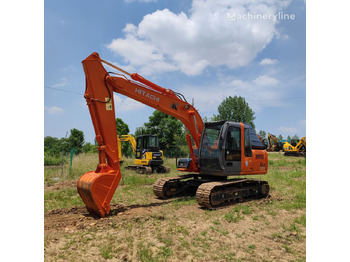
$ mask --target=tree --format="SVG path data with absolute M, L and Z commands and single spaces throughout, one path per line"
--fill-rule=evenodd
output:
M 279 141 L 283 140 L 283 137 L 280 133 L 277 138 L 278 142 Z
M 225 98 L 219 106 L 218 109 L 218 115 L 214 115 L 212 119 L 215 121 L 224 120 L 238 122 L 244 122 L 250 124 L 255 130 L 255 126 L 253 122 L 255 120 L 254 111 L 250 108 L 248 104 L 243 97 L 239 96 L 240 97 L 234 96 L 235 97 L 228 96 L 230 97 Z
M 177 119 L 171 116 L 156 110 L 149 118 L 149 122 L 145 123 L 143 126 L 136 128 L 135 136 L 143 134 L 148 134 L 157 135 L 159 139 L 159 145 L 161 150 L 163 150 L 164 154 L 169 157 L 172 157 L 186 154 L 186 152 L 180 152 L 179 146 L 186 144 L 185 134 L 183 126 L 181 122 Z
M 130 131 L 128 126 L 122 119 L 118 118 L 116 118 L 116 126 L 118 135 L 125 135 L 129 134 Z
M 92 144 L 89 142 L 88 142 L 84 144 L 82 148 L 82 152 L 87 153 L 94 153 L 98 152 L 97 147 L 97 146 Z
M 67 152 L 66 150 L 70 151 L 70 149 L 75 148 L 75 153 L 78 154 L 82 152 L 82 150 L 84 142 L 84 135 L 83 131 L 81 131 L 75 128 L 74 128 L 70 130 L 70 135 L 67 140 L 67 146 L 65 151 Z
M 261 138 L 261 139 L 265 139 L 266 137 L 266 132 L 262 130 L 261 131 L 260 129 L 259 134 Z
M 292 140 L 300 140 L 300 139 L 296 133 L 292 138 Z
M 49 154 L 50 155 L 56 156 L 60 154 L 61 154 L 62 150 L 61 142 L 60 141 L 58 138 L 49 136 L 46 136 L 44 139 L 44 152 Z
M 130 131 L 128 126 L 122 119 L 118 118 L 116 118 L 116 124 L 117 132 L 118 136 L 125 135 L 129 134 Z M 125 143 L 125 142 L 121 144 L 121 147 L 122 155 L 126 157 L 132 157 L 133 155 L 133 151 L 129 143 Z

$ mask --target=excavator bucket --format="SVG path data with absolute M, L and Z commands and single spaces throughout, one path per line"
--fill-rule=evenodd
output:
M 121 178 L 121 174 L 119 170 L 115 170 L 108 168 L 106 171 L 106 169 L 101 172 L 93 172 L 93 171 L 85 173 L 78 181 L 77 185 L 77 189 L 80 196 L 85 204 L 87 209 L 89 213 L 94 214 L 101 217 L 105 217 L 109 214 L 110 210 L 110 206 L 109 204 L 119 183 Z

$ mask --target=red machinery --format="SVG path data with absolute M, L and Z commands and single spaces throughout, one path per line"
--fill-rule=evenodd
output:
M 86 88 L 84 96 L 87 102 L 96 135 L 96 140 L 99 145 L 99 163 L 95 171 L 85 173 L 78 181 L 77 189 L 89 212 L 104 217 L 109 214 L 110 210 L 109 204 L 121 178 L 118 153 L 117 134 L 115 122 L 115 108 L 113 96 L 113 92 L 119 93 L 179 119 L 184 125 L 186 129 L 186 137 L 191 157 L 187 159 L 180 159 L 177 166 L 178 170 L 191 173 L 175 178 L 162 178 L 155 182 L 153 188 L 155 195 L 161 198 L 166 198 L 184 194 L 196 193 L 197 200 L 200 206 L 211 208 L 227 204 L 239 198 L 266 197 L 269 191 L 269 187 L 267 181 L 240 178 L 236 179 L 228 179 L 229 176 L 234 176 L 266 174 L 268 169 L 268 159 L 266 151 L 262 149 L 262 145 L 253 144 L 252 141 L 258 140 L 257 136 L 249 125 L 227 121 L 212 122 L 204 124 L 201 117 L 195 108 L 185 100 L 184 96 L 172 90 L 163 88 L 145 79 L 136 73 L 130 74 L 116 67 L 101 59 L 97 53 L 93 53 L 82 62 L 86 78 Z M 119 70 L 124 74 L 107 72 L 101 63 L 105 63 Z M 124 76 L 129 75 L 131 79 Z

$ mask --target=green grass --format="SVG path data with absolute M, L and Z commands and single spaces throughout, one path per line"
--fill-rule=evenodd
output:
M 117 259 L 121 248 L 132 260 L 141 261 L 217 261 L 270 261 L 269 255 L 282 251 L 295 261 L 302 260 L 305 255 L 294 243 L 305 242 L 306 212 L 306 163 L 305 158 L 286 157 L 278 153 L 269 153 L 269 171 L 267 175 L 261 175 L 247 178 L 261 179 L 269 182 L 271 198 L 264 200 L 241 202 L 229 207 L 215 210 L 196 209 L 194 213 L 192 207 L 198 207 L 196 197 L 180 197 L 161 202 L 155 199 L 152 188 L 153 183 L 160 177 L 171 177 L 183 174 L 175 170 L 175 159 L 166 159 L 164 164 L 173 168 L 169 174 L 157 174 L 143 175 L 124 168 L 128 165 L 133 164 L 133 159 L 126 159 L 121 168 L 122 179 L 112 199 L 112 203 L 117 203 L 127 206 L 131 212 L 143 206 L 151 212 L 143 213 L 135 218 L 131 215 L 113 216 L 109 217 L 108 228 L 103 232 L 95 227 L 89 230 L 81 231 L 80 235 L 67 234 L 73 238 L 66 241 L 52 261 L 63 258 L 68 261 L 80 260 L 76 253 L 94 247 L 98 248 L 94 255 L 93 261 Z M 46 186 L 69 180 L 77 180 L 85 173 L 95 169 L 98 161 L 98 154 L 81 154 L 73 158 L 72 172 L 69 174 L 69 166 L 65 163 L 62 177 L 60 166 L 44 167 L 44 177 Z M 72 183 L 72 187 L 58 190 L 47 188 L 44 194 L 44 204 L 45 212 L 55 209 L 64 208 L 70 208 L 84 205 Z M 277 250 L 274 244 L 261 247 L 253 238 L 262 235 L 265 227 L 270 228 L 269 239 L 279 245 Z M 287 213 L 288 217 L 279 223 L 276 229 L 270 229 L 277 226 L 274 221 Z M 233 239 L 242 244 L 240 247 L 231 243 Z M 205 252 L 205 250 L 217 250 L 214 252 Z M 95 244 L 97 238 L 102 242 Z M 110 236 L 104 232 L 111 232 Z M 287 237 L 286 232 L 292 235 Z M 50 238 L 44 242 L 50 242 Z
M 74 206 L 83 206 L 84 204 L 77 192 L 76 188 L 67 188 L 62 190 L 54 191 L 50 191 L 45 193 L 44 196 L 44 208 L 45 212 L 47 212 L 53 209 L 64 208 L 71 208 Z
M 270 186 L 270 191 L 279 196 L 284 201 L 277 201 L 273 199 L 271 203 L 265 205 L 261 205 L 261 209 L 267 209 L 270 215 L 276 215 L 278 209 L 292 210 L 295 209 L 304 209 L 306 206 L 306 178 L 305 174 L 306 158 L 286 157 L 279 153 L 269 153 L 269 171 L 267 175 L 261 176 L 256 176 L 257 179 L 267 180 Z M 144 175 L 138 174 L 131 170 L 125 170 L 126 166 L 133 164 L 133 159 L 127 157 L 121 167 L 122 179 L 111 203 L 120 203 L 128 205 L 137 204 L 145 204 L 153 197 L 152 186 L 155 181 L 160 177 L 173 176 L 180 174 L 175 167 L 175 159 L 165 159 L 165 165 L 170 166 L 173 170 L 168 174 L 158 174 Z M 60 166 L 56 166 L 45 167 L 44 174 L 45 184 L 50 185 L 67 180 L 78 180 L 85 173 L 95 169 L 98 161 L 98 154 L 89 154 L 74 155 L 72 169 L 69 174 L 69 164 L 64 164 L 63 174 Z M 63 189 L 59 191 L 45 193 L 45 212 L 57 208 L 68 208 L 76 205 L 81 206 L 83 204 L 79 197 L 75 188 L 70 189 Z M 250 215 L 254 212 L 249 204 L 235 206 L 235 213 L 240 212 L 240 214 L 229 213 L 224 216 L 226 220 L 232 222 L 237 222 L 243 219 L 245 215 Z M 178 209 L 186 205 L 196 204 L 195 197 L 173 199 L 171 203 L 172 208 Z M 216 216 L 215 211 L 205 213 L 210 217 Z
M 112 249 L 112 247 L 110 246 L 104 246 L 100 249 L 102 257 L 106 259 L 112 259 L 113 257 L 112 253 L 111 255 Z

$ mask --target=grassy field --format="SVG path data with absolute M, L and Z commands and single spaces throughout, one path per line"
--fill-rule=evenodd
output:
M 269 153 L 269 171 L 267 175 L 254 177 L 270 182 L 270 198 L 239 203 L 233 206 L 215 210 L 209 210 L 198 207 L 195 197 L 186 197 L 163 200 L 156 199 L 152 190 L 152 184 L 160 177 L 179 175 L 175 167 L 175 159 L 166 159 L 165 164 L 173 170 L 168 174 L 141 175 L 125 169 L 126 165 L 134 163 L 132 159 L 126 159 L 122 166 L 122 179 L 111 202 L 112 212 L 107 218 L 98 219 L 88 214 L 76 190 L 76 182 L 82 174 L 95 169 L 98 159 L 97 155 L 80 154 L 74 158 L 71 173 L 65 164 L 62 176 L 60 165 L 56 167 L 45 166 L 45 194 L 44 198 L 45 218 L 45 261 L 305 261 L 306 257 L 306 158 L 285 157 L 280 153 Z

